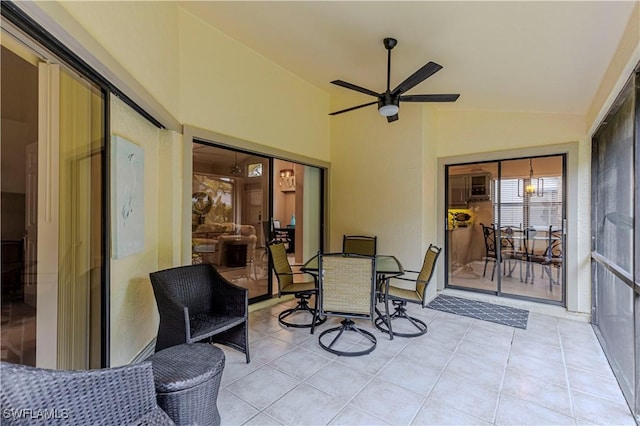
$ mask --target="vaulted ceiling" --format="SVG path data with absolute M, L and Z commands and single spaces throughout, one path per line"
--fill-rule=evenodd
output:
M 445 108 L 585 114 L 620 40 L 629 19 L 640 19 L 631 15 L 637 1 L 604 1 L 315 1 L 209 1 L 179 2 L 180 6 L 206 21 L 221 31 L 311 84 L 335 95 L 351 95 L 355 92 L 329 84 L 337 78 L 380 92 L 386 87 L 386 51 L 381 41 L 386 37 L 395 37 L 399 44 L 392 52 L 391 88 L 430 60 L 444 68 L 407 93 L 460 93 L 462 97 L 454 104 L 438 104 Z

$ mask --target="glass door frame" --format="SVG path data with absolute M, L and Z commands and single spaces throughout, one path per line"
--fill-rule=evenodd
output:
M 534 154 L 525 156 L 501 157 L 496 159 L 461 162 L 453 162 L 444 164 L 444 180 L 445 184 L 444 191 L 444 237 L 445 259 L 444 288 L 476 292 L 502 297 L 536 302 L 567 307 L 566 263 L 568 242 L 567 235 L 567 188 L 569 180 L 567 174 L 567 152 L 559 152 L 557 153 Z M 500 204 L 502 168 L 502 163 L 514 160 L 523 160 L 562 156 L 562 222 L 563 244 L 561 277 L 562 283 L 561 300 L 558 301 L 509 293 L 502 291 L 502 275 L 498 272 L 502 264 L 501 250 L 496 250 L 496 267 L 497 273 L 496 290 L 476 289 L 453 284 L 450 283 L 449 274 L 451 263 L 449 254 L 452 249 L 450 239 L 447 234 L 449 229 L 448 218 L 450 185 L 449 172 L 450 168 L 456 166 L 478 166 L 489 163 L 497 163 L 498 172 L 497 181 L 497 194 L 493 195 L 498 198 L 497 203 Z M 495 223 L 497 229 L 500 229 L 501 222 L 501 210 L 499 207 Z

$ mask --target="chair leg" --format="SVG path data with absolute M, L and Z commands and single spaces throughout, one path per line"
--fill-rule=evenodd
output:
M 374 325 L 381 331 L 387 333 L 392 333 L 395 335 L 403 337 L 417 337 L 426 333 L 427 333 L 427 325 L 423 321 L 408 315 L 406 311 L 406 302 L 401 300 L 394 300 L 393 302 L 395 309 L 393 313 L 386 318 L 382 317 L 378 317 L 374 322 Z M 408 320 L 410 324 L 417 328 L 419 331 L 412 333 L 399 332 L 397 331 L 390 332 L 391 328 L 391 322 L 396 319 L 403 319 Z
M 318 340 L 321 347 L 327 351 L 337 355 L 346 356 L 359 356 L 368 354 L 374 350 L 377 344 L 377 340 L 373 334 L 367 331 L 356 327 L 352 319 L 346 318 L 341 322 L 341 326 L 326 330 L 321 333 Z M 349 351 L 344 351 L 336 349 L 333 347 L 340 337 L 347 331 L 355 332 L 369 341 L 370 345 L 363 350 Z M 322 340 L 324 337 L 337 332 L 337 334 L 328 344 Z
M 314 328 L 315 325 L 323 324 L 326 320 L 326 318 L 318 318 L 317 313 L 317 296 L 316 299 L 316 303 L 315 308 L 311 308 L 307 302 L 314 293 L 296 293 L 295 296 L 298 300 L 297 306 L 294 308 L 286 309 L 279 314 L 279 322 L 287 327 L 300 328 Z M 298 312 L 306 312 L 312 314 L 312 322 L 306 323 L 297 323 L 286 321 L 286 318 Z M 311 332 L 313 335 L 313 330 Z

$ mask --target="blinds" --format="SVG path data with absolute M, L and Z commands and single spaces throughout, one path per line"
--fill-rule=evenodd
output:
M 535 194 L 527 194 L 524 189 L 529 183 L 529 179 L 505 179 L 493 181 L 494 189 L 493 193 L 500 195 L 493 199 L 494 218 L 500 218 L 500 226 L 509 226 L 518 228 L 535 227 L 546 227 L 550 225 L 559 229 L 562 225 L 562 204 L 563 200 L 561 176 L 551 176 L 533 180 L 534 186 L 539 183 L 541 187 Z

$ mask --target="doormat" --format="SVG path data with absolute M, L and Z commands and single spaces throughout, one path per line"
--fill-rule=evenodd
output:
M 486 302 L 444 295 L 439 295 L 426 306 L 426 307 L 436 310 L 464 316 L 509 326 L 526 330 L 529 311 L 511 307 L 498 305 Z

